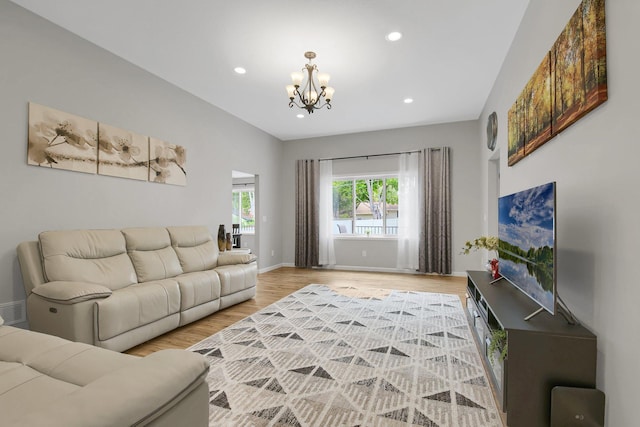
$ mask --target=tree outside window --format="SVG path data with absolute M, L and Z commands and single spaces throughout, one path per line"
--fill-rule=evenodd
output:
M 396 235 L 398 222 L 398 182 L 397 177 L 361 177 L 349 179 L 339 179 L 333 181 L 333 210 L 334 234 L 342 234 L 375 236 Z
M 232 195 L 232 224 L 240 224 L 240 232 L 247 234 L 255 233 L 255 194 L 253 189 L 244 189 L 240 190 L 233 190 Z

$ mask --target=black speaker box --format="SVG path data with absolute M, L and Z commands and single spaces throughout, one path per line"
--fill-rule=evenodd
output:
M 551 390 L 551 427 L 604 427 L 605 400 L 605 396 L 603 392 L 597 389 L 556 386 Z

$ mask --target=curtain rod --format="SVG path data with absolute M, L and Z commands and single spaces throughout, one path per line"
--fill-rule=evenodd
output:
M 415 150 L 411 151 L 399 152 L 393 153 L 375 154 L 367 155 L 349 156 L 345 157 L 327 158 L 322 158 L 318 161 L 337 160 L 343 160 L 350 159 L 365 158 L 367 159 L 371 157 L 391 156 L 396 155 L 405 154 L 418 153 L 423 150 Z M 437 151 L 441 148 L 429 148 L 431 150 Z

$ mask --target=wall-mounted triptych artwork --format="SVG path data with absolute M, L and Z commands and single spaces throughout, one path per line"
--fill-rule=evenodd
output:
M 140 180 L 186 186 L 186 150 L 183 146 L 172 144 L 109 125 L 30 102 L 29 105 L 28 164 L 46 167 Z
M 511 166 L 530 154 L 590 111 L 607 100 L 606 41 L 605 14 L 604 0 L 583 0 L 549 52 L 544 57 L 540 65 L 508 112 L 508 164 Z
M 186 150 L 181 146 L 165 142 L 155 138 L 150 138 L 150 152 L 149 175 L 149 181 L 165 183 L 177 185 L 186 185 Z
M 149 144 L 148 137 L 108 125 L 99 122 L 99 131 L 98 174 L 105 175 L 142 180 L 146 181 L 148 177 Z
M 36 104 L 30 102 L 29 110 L 28 159 L 28 164 L 40 166 L 95 174 L 97 170 L 97 140 L 98 122 Z

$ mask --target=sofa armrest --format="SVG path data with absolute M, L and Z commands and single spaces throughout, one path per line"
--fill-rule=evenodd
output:
M 21 417 L 12 425 L 27 426 L 45 425 L 66 426 L 135 426 L 148 424 L 181 401 L 204 382 L 209 366 L 207 362 L 201 355 L 187 351 L 170 349 L 159 351 L 105 375 L 66 396 Z M 208 394 L 206 389 L 201 389 L 206 395 L 198 407 L 201 413 L 192 415 L 203 419 L 205 426 L 208 415 Z M 187 425 L 197 425 L 187 421 Z
M 53 281 L 35 287 L 32 292 L 37 295 L 47 300 L 62 304 L 73 304 L 93 299 L 105 298 L 111 295 L 112 291 L 108 288 L 104 286 L 96 284 L 81 282 L 59 281 Z
M 232 253 L 224 252 L 219 254 L 217 266 L 240 264 L 248 264 L 256 261 L 258 257 L 254 254 Z
M 42 265 L 42 261 L 38 241 L 28 241 L 20 243 L 17 247 L 17 253 L 23 280 L 23 283 L 27 296 L 31 293 L 33 288 L 46 282 Z

